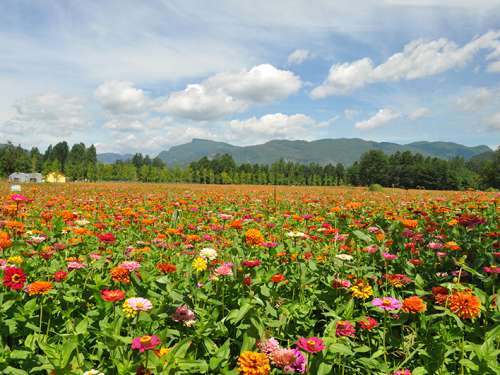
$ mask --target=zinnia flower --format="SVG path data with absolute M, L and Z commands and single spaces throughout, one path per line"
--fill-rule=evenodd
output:
M 336 327 L 336 336 L 342 336 L 355 337 L 356 331 L 354 326 L 351 322 L 347 321 L 338 321 Z
M 143 311 L 148 311 L 152 309 L 152 303 L 147 299 L 139 297 L 132 297 L 134 298 L 129 298 L 124 302 L 123 307 L 124 312 L 127 317 L 131 317 L 135 316 L 138 312 Z
M 271 281 L 275 283 L 279 283 L 283 281 L 286 281 L 286 277 L 282 274 L 276 274 L 271 277 Z
M 405 369 L 400 369 L 394 372 L 392 375 L 411 375 L 411 371 L 407 368 Z
M 224 264 L 218 267 L 214 270 L 214 273 L 218 276 L 230 276 L 233 274 L 232 269 L 233 263 L 224 263 Z
M 379 324 L 376 319 L 373 318 L 368 316 L 358 321 L 358 324 L 362 329 L 370 331 L 374 328 L 376 328 Z
M 301 337 L 303 338 L 299 338 L 296 344 L 298 347 L 306 351 L 311 353 L 315 353 L 321 351 L 325 348 L 325 346 L 322 339 L 315 337 L 307 338 Z
M 265 375 L 269 374 L 270 370 L 270 366 L 268 357 L 265 354 L 251 351 L 248 351 L 241 353 L 238 359 L 239 370 L 241 374 L 246 375 Z
M 141 264 L 139 262 L 135 261 L 123 261 L 119 266 L 119 267 L 127 270 L 130 272 L 132 272 L 138 270 L 141 266 Z
M 186 304 L 185 304 L 176 308 L 175 312 L 173 313 L 171 317 L 174 321 L 178 322 L 182 322 L 188 326 L 195 322 L 196 318 L 196 317 L 195 313 L 191 310 L 190 310 Z
M 274 351 L 280 348 L 279 342 L 273 337 L 271 337 L 271 338 L 263 340 L 257 342 L 257 346 L 259 350 L 267 355 L 269 355 Z
M 164 273 L 172 273 L 176 271 L 176 266 L 175 264 L 167 263 L 158 263 L 156 266 L 157 269 Z
M 269 355 L 269 356 L 271 363 L 275 366 L 279 368 L 283 368 L 286 366 L 292 366 L 296 359 L 295 354 L 295 353 L 292 349 L 284 348 L 279 348 L 275 350 Z
M 93 369 L 86 371 L 82 374 L 85 375 L 105 375 L 105 374 L 97 370 Z
M 262 263 L 261 262 L 260 260 L 244 260 L 246 261 L 242 261 L 241 265 L 244 267 L 253 268 L 258 266 Z
M 111 270 L 111 276 L 113 281 L 124 283 L 129 283 L 130 281 L 130 274 L 128 270 L 124 268 L 118 267 L 113 267 Z
M 380 308 L 387 311 L 394 310 L 401 308 L 402 304 L 401 301 L 391 297 L 383 297 L 381 298 L 376 298 L 372 301 L 372 305 Z
M 56 282 L 60 282 L 66 279 L 67 275 L 67 272 L 63 270 L 59 270 L 54 273 L 54 279 Z
M 478 317 L 480 313 L 481 304 L 479 298 L 470 292 L 468 291 L 458 291 L 451 294 L 448 303 L 450 310 L 462 319 L 470 319 Z
M 203 258 L 201 257 L 197 257 L 193 260 L 192 264 L 192 268 L 197 272 L 199 272 L 203 271 L 207 269 L 207 261 Z
M 38 295 L 47 294 L 53 287 L 52 283 L 45 281 L 35 281 L 27 286 L 26 290 L 30 296 L 34 295 Z
M 264 242 L 264 238 L 262 234 L 258 229 L 252 228 L 248 229 L 245 233 L 245 241 L 248 245 L 252 246 L 254 245 L 258 245 Z
M 22 269 L 17 267 L 7 267 L 4 269 L 3 284 L 11 290 L 17 290 L 22 289 L 24 284 L 26 280 L 26 276 Z
M 125 295 L 124 291 L 118 290 L 110 290 L 106 289 L 101 291 L 101 296 L 105 301 L 110 302 L 115 302 L 124 299 Z
M 97 236 L 100 241 L 106 244 L 112 244 L 116 241 L 116 237 L 111 233 L 105 233 Z
M 403 300 L 402 309 L 402 311 L 409 313 L 413 313 L 413 314 L 425 312 L 427 308 L 426 304 L 420 297 L 416 296 L 412 296 Z
M 211 248 L 204 248 L 200 250 L 199 255 L 201 257 L 210 260 L 214 260 L 217 256 L 217 252 L 215 249 Z
M 149 336 L 150 335 L 146 335 L 138 337 L 137 337 L 133 339 L 131 348 L 137 350 L 139 350 L 141 353 L 147 350 L 153 349 L 159 345 L 160 345 L 160 340 L 158 336 L 153 335 Z
M 366 282 L 362 280 L 358 280 L 355 284 L 355 285 L 351 287 L 351 290 L 353 298 L 362 299 L 366 299 L 370 297 L 373 293 L 372 287 Z

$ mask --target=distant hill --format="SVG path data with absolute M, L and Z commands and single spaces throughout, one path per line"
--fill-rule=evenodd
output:
M 323 164 L 340 162 L 346 165 L 350 165 L 360 158 L 363 153 L 370 150 L 381 150 L 388 154 L 398 151 L 406 151 L 417 152 L 427 156 L 432 156 L 447 159 L 459 156 L 467 160 L 474 156 L 492 151 L 488 146 L 480 146 L 470 147 L 450 142 L 416 142 L 404 145 L 393 143 L 368 141 L 357 138 L 342 138 L 338 139 L 324 139 L 313 141 L 305 141 L 273 140 L 260 145 L 246 146 L 236 146 L 226 143 L 200 139 L 193 139 L 190 143 L 174 146 L 167 151 L 163 151 L 157 156 L 169 165 L 186 165 L 205 156 L 210 157 L 225 153 L 232 155 L 236 163 L 249 163 L 270 164 L 282 158 L 287 161 L 292 161 L 300 163 L 316 163 Z
M 97 160 L 102 163 L 107 164 L 111 164 L 119 160 L 124 161 L 126 161 L 132 159 L 133 155 L 129 154 L 125 154 L 111 153 L 102 153 L 97 155 Z

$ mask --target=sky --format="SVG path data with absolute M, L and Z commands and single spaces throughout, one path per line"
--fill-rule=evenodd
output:
M 216 140 L 238 145 L 258 144 L 274 139 L 358 138 L 404 144 L 416 141 L 451 141 L 471 146 L 484 144 L 493 148 L 500 144 L 500 0 L 285 0 L 219 1 L 169 0 L 85 0 L 0 0 L 0 144 L 9 141 L 29 148 L 35 145 L 41 149 L 58 142 L 95 144 L 99 152 L 142 153 L 151 155 L 197 138 Z

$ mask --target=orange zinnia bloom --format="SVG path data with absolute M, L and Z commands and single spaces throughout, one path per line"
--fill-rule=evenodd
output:
M 261 232 L 257 229 L 251 228 L 252 229 L 248 229 L 245 233 L 245 240 L 248 245 L 258 245 L 263 242 L 264 242 L 264 238 Z
M 53 288 L 52 283 L 45 281 L 35 281 L 27 286 L 27 291 L 30 296 L 35 295 L 39 295 L 46 294 Z
M 458 291 L 452 294 L 449 299 L 449 307 L 452 312 L 462 319 L 470 319 L 478 317 L 480 313 L 481 304 L 479 298 L 470 292 L 465 291 L 463 292 Z
M 119 282 L 125 283 L 129 283 L 130 281 L 130 277 L 129 272 L 127 269 L 120 267 L 115 267 L 111 269 L 111 274 L 112 280 Z
M 416 314 L 414 313 L 420 313 L 425 312 L 427 308 L 426 304 L 420 297 L 416 296 L 406 298 L 403 302 L 402 309 L 404 312 Z

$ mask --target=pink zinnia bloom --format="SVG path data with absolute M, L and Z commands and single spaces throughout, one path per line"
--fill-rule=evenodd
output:
M 258 349 L 262 352 L 269 356 L 272 352 L 280 348 L 279 342 L 273 337 L 271 337 L 271 338 L 263 340 L 258 341 L 257 344 Z
M 308 352 L 313 353 L 319 352 L 323 350 L 325 346 L 322 339 L 315 337 L 308 338 L 300 337 L 296 343 L 297 346 L 302 349 Z
M 160 340 L 158 336 L 153 335 L 149 336 L 150 335 L 144 335 L 146 336 L 142 336 L 134 338 L 132 342 L 132 349 L 135 349 L 141 351 L 139 352 L 143 352 L 147 350 L 153 349 L 159 345 L 160 344 Z
M 371 245 L 369 246 L 368 246 L 364 248 L 363 247 L 363 251 L 369 253 L 369 254 L 373 254 L 377 252 L 378 249 L 376 245 Z
M 387 311 L 394 310 L 401 308 L 402 304 L 402 302 L 394 298 L 390 297 L 384 297 L 380 298 L 376 298 L 372 300 L 372 305 L 378 307 Z
M 118 266 L 121 268 L 127 269 L 130 272 L 132 272 L 140 268 L 141 266 L 142 265 L 138 262 L 136 261 L 124 261 Z
M 219 276 L 229 276 L 233 275 L 232 269 L 233 263 L 224 263 L 224 264 L 218 267 L 214 270 L 214 273 Z
M 70 261 L 67 266 L 69 270 L 77 269 L 81 269 L 86 267 L 86 265 L 80 262 L 76 261 Z
M 443 248 L 444 245 L 442 243 L 434 242 L 430 242 L 428 245 L 429 248 L 435 250 L 437 250 Z
M 101 255 L 97 253 L 91 253 L 90 252 L 89 257 L 94 260 L 99 260 L 101 257 Z
M 259 266 L 261 263 L 261 261 L 259 260 L 246 260 L 242 262 L 241 265 L 245 267 L 251 268 Z
M 130 308 L 136 311 L 148 311 L 152 309 L 153 307 L 152 303 L 147 299 L 139 297 L 133 297 L 126 300 L 126 302 Z
M 393 260 L 398 258 L 398 256 L 394 254 L 389 254 L 391 253 L 384 252 L 382 255 L 384 259 L 389 260 Z
M 28 198 L 26 196 L 19 194 L 15 194 L 11 195 L 10 199 L 15 202 L 28 201 Z
M 188 308 L 188 306 L 184 304 L 176 308 L 175 312 L 171 316 L 174 321 L 179 322 L 183 322 L 192 321 L 196 320 L 196 316 L 194 312 Z
M 339 279 L 335 279 L 332 284 L 332 287 L 335 288 L 346 288 L 346 289 L 350 287 L 351 286 L 351 282 L 348 280 Z
M 275 350 L 269 355 L 271 362 L 274 366 L 275 366 L 279 368 L 283 368 L 287 366 L 291 366 L 295 363 L 296 357 L 295 353 L 293 349 L 283 348 L 279 348 Z
M 336 331 L 336 336 L 342 336 L 355 337 L 356 331 L 353 324 L 351 322 L 347 321 L 339 321 L 337 322 Z
M 273 248 L 278 246 L 278 243 L 276 242 L 263 242 L 259 244 L 261 245 L 260 246 L 268 248 Z
M 407 369 L 401 369 L 396 371 L 391 375 L 411 375 L 411 371 L 410 370 L 406 368 Z
M 491 265 L 493 266 L 486 266 L 483 268 L 484 272 L 489 273 L 500 273 L 500 267 L 495 265 Z

